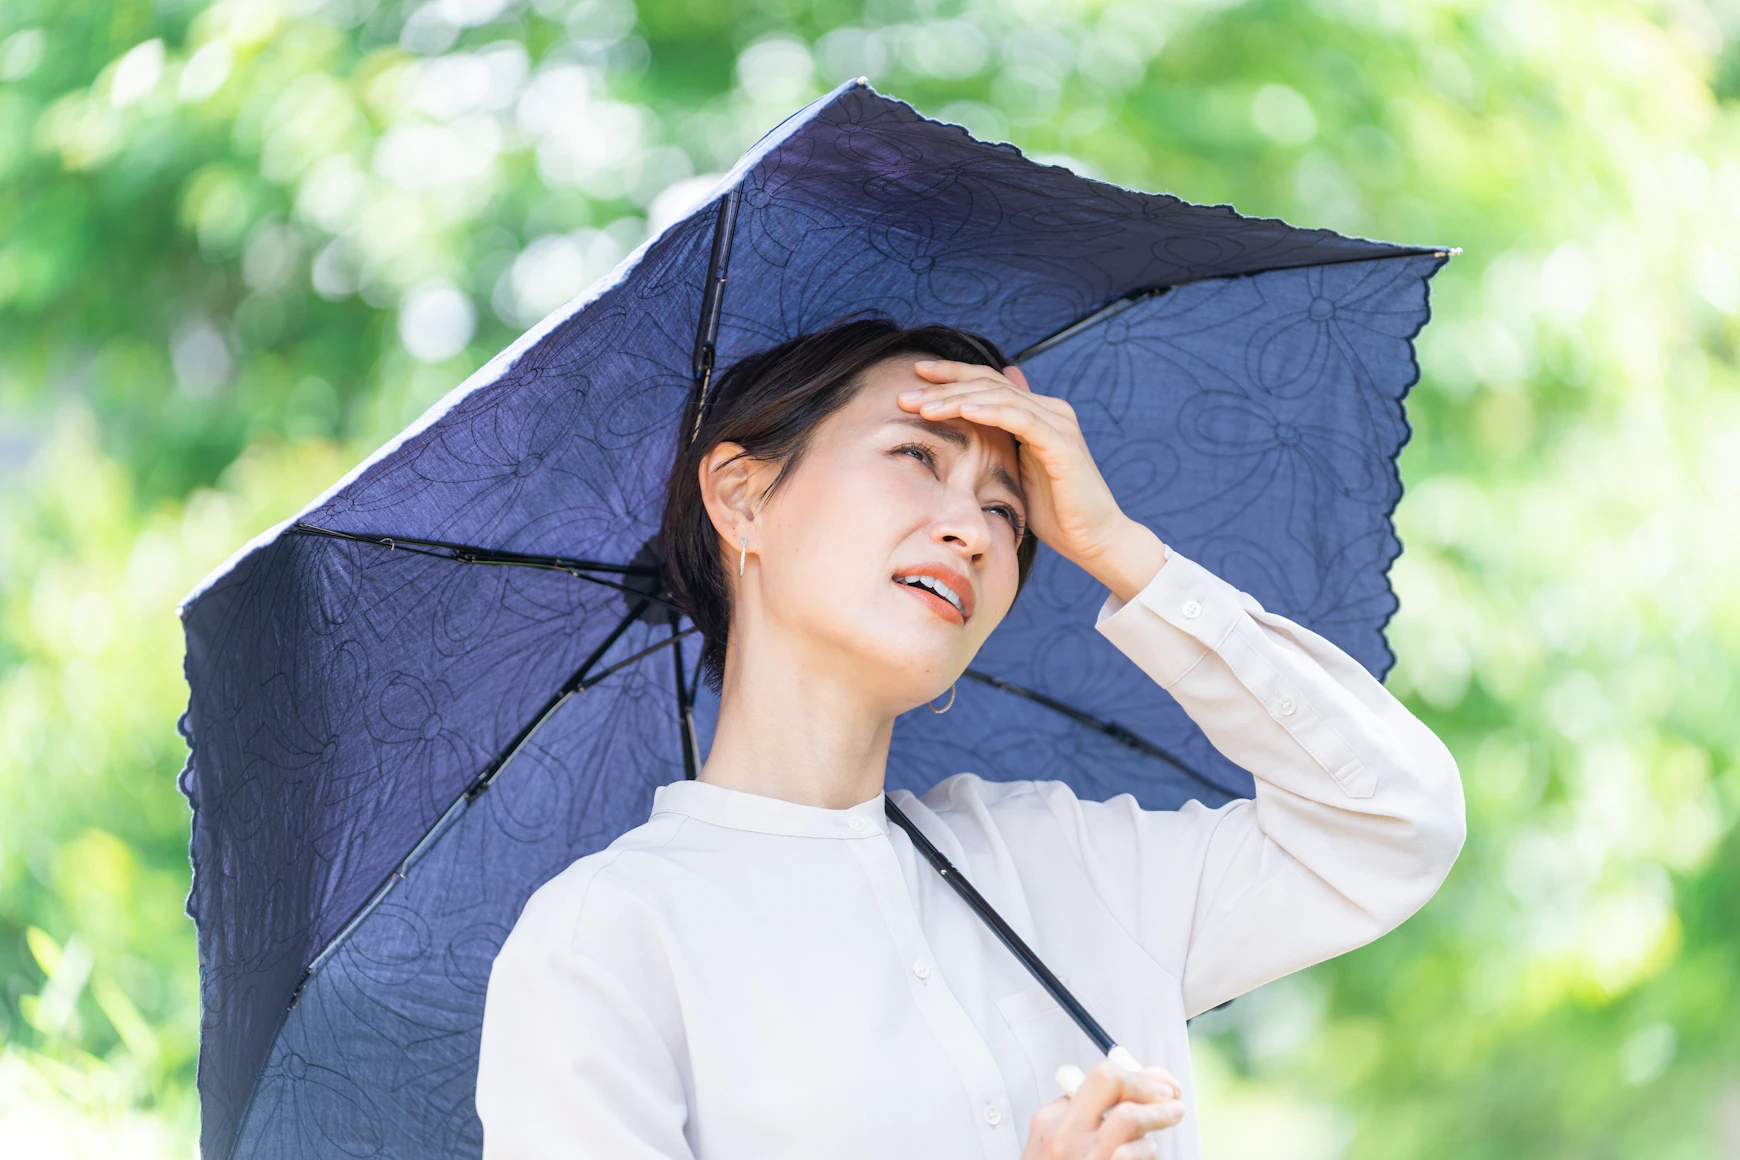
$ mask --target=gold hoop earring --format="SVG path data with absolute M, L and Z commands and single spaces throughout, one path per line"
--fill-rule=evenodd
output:
M 933 713 L 938 714 L 946 713 L 953 705 L 955 698 L 955 685 L 951 684 L 948 701 L 943 708 L 939 709 L 933 705 L 927 703 L 927 705 Z
M 746 554 L 746 541 L 740 539 L 740 549 L 739 570 L 738 574 L 740 578 L 744 576 L 744 570 Z

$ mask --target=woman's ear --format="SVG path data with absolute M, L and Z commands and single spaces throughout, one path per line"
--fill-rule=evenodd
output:
M 757 512 L 757 502 L 762 492 L 761 479 L 766 465 L 748 456 L 742 446 L 731 442 L 722 442 L 713 448 L 702 461 L 698 469 L 700 491 L 710 519 L 719 536 L 734 548 L 754 538 L 751 532 Z
M 1005 377 L 1022 390 L 1031 392 L 1031 387 L 1023 371 L 1017 366 L 1012 364 L 1003 368 L 1002 372 Z

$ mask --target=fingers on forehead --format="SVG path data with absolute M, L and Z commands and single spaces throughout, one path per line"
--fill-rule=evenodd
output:
M 958 378 L 983 377 L 991 377 L 1001 380 L 1003 377 L 1000 371 L 985 364 L 936 359 L 920 360 L 928 362 L 932 365 L 927 369 L 935 372 L 939 371 Z

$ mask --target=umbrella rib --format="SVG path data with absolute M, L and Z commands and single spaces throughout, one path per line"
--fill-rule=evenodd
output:
M 1138 752 L 1165 762 L 1195 781 L 1217 793 L 1241 796 L 1193 769 L 1180 758 L 1118 724 L 1104 721 L 1044 694 L 976 670 L 967 669 L 963 676 L 1031 701 L 1105 735 Z
M 622 564 L 559 556 L 543 556 L 482 548 L 471 545 L 421 538 L 343 531 L 299 521 L 287 530 L 292 534 L 329 538 L 415 552 L 461 563 L 528 567 L 567 572 L 583 570 L 634 576 L 656 577 L 659 573 L 656 567 L 648 565 Z
M 590 671 L 645 610 L 651 600 L 644 598 L 634 606 L 510 742 L 500 755 L 482 770 L 466 788 L 462 795 L 466 800 L 473 800 L 484 791 L 538 729 L 568 698 L 588 686 L 586 679 Z M 625 664 L 639 659 L 645 653 L 637 653 L 626 661 L 605 670 L 597 679 L 610 675 Z
M 698 434 L 711 387 L 725 290 L 742 188 L 739 182 L 720 199 L 708 268 L 705 279 L 693 361 L 695 388 L 693 399 L 694 412 L 689 438 L 692 443 Z
M 1047 351 L 1079 333 L 1111 318 L 1146 300 L 1164 295 L 1171 290 L 1171 286 L 1138 289 L 1119 297 L 1074 321 L 1016 353 L 1012 360 L 1018 364 Z
M 532 568 L 538 570 L 559 571 L 578 579 L 626 593 L 637 598 L 646 599 L 679 613 L 685 611 L 669 597 L 589 574 L 585 570 L 600 570 L 637 577 L 658 577 L 658 570 L 649 566 L 612 564 L 564 557 L 541 557 L 495 551 L 450 543 L 362 533 L 351 533 L 300 523 L 289 529 L 289 533 L 321 538 L 329 538 L 367 544 L 459 563 Z
M 1200 282 L 1232 278 L 1243 278 L 1292 269 L 1306 269 L 1359 262 L 1430 256 L 1445 258 L 1461 253 L 1459 249 L 1433 248 L 1407 248 L 1382 255 L 1351 256 L 1301 265 L 1282 265 L 1253 270 L 1233 275 L 1218 275 L 1195 279 L 1187 279 L 1166 285 L 1143 287 L 1126 292 L 1015 353 L 1011 360 L 1018 364 L 1049 350 L 1081 332 L 1109 319 L 1142 302 L 1159 297 L 1174 289 Z
M 618 672 L 698 631 L 693 627 L 676 632 L 587 678 L 592 668 L 648 606 L 644 599 L 617 625 L 522 730 L 509 743 L 500 756 L 491 762 L 456 798 L 405 857 L 329 941 L 304 970 L 290 996 L 286 1009 L 293 1008 L 315 973 L 370 914 L 448 827 L 493 781 L 564 702 Z

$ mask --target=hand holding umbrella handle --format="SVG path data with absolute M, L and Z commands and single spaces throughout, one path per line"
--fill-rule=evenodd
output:
M 1145 1135 L 1177 1125 L 1185 1115 L 1180 1086 L 1171 1074 L 1160 1068 L 1126 1071 L 1108 1059 L 1087 1073 L 1072 1064 L 1061 1067 L 1056 1075 L 1065 1097 L 1040 1107 L 1033 1116 L 1023 1160 L 1083 1160 L 1087 1157 L 1154 1156 L 1154 1144 L 1144 1142 Z
M 1073 1097 L 1086 1079 L 1086 1074 L 1078 1065 L 1066 1064 L 1058 1068 L 1055 1077 L 1066 1097 Z M 1135 1058 L 1127 1049 L 1120 1045 L 1116 1045 L 1107 1054 L 1107 1060 L 1120 1071 L 1128 1074 L 1142 1070 Z

